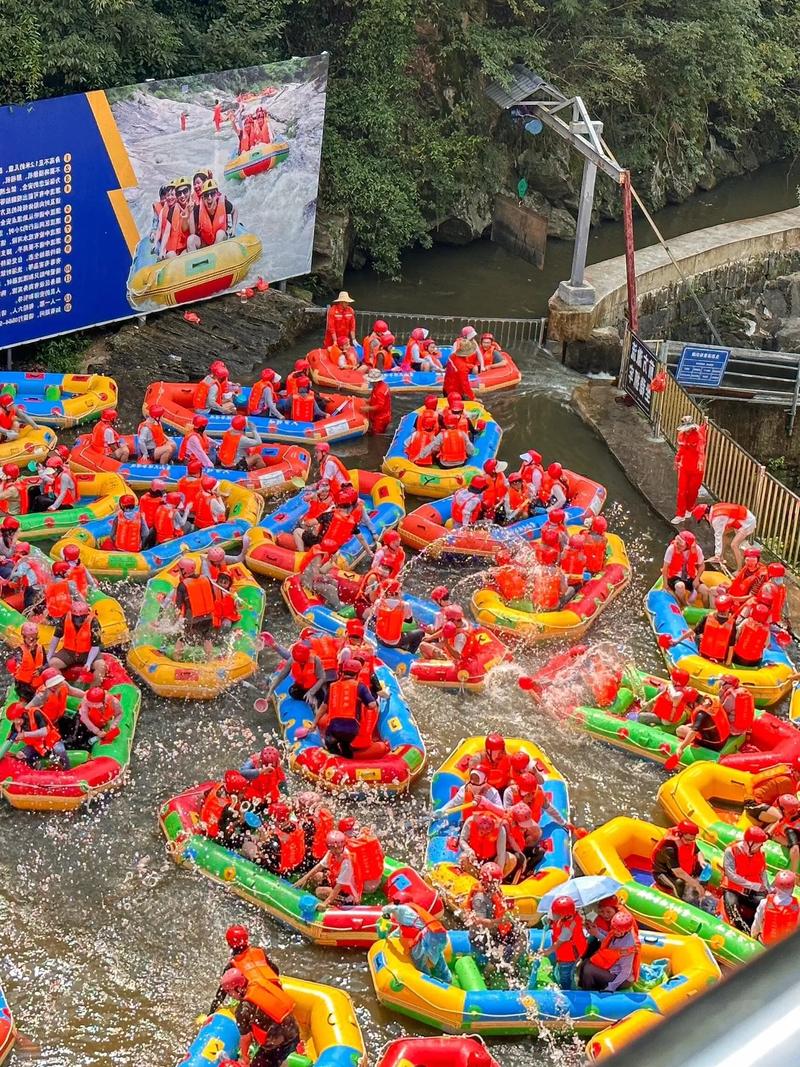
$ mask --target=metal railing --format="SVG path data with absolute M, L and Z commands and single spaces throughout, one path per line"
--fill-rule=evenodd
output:
M 684 415 L 690 415 L 698 424 L 707 426 L 705 470 L 702 482 L 716 499 L 741 503 L 750 509 L 757 517 L 759 539 L 775 556 L 796 571 L 800 563 L 800 497 L 767 471 L 766 467 L 735 442 L 729 434 L 706 416 L 703 410 L 675 380 L 671 372 L 667 371 L 664 391 L 654 394 L 650 419 L 656 436 L 662 435 L 673 448 L 677 448 L 677 430 Z
M 413 328 L 421 326 L 427 328 L 440 345 L 450 344 L 465 325 L 472 325 L 479 333 L 490 332 L 501 346 L 510 352 L 526 343 L 542 346 L 546 339 L 547 318 L 483 318 L 466 315 L 435 315 L 419 313 L 385 312 L 358 310 L 356 314 L 357 332 L 360 338 L 370 332 L 375 319 L 384 319 L 399 342 L 404 342 Z

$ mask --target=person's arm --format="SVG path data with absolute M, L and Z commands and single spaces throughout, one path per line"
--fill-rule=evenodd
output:
M 287 658 L 283 665 L 276 675 L 274 675 L 267 688 L 265 699 L 269 701 L 272 697 L 276 688 L 289 676 L 291 669 L 291 664 L 289 659 Z
M 752 939 L 759 940 L 763 929 L 763 925 L 766 908 L 766 897 L 759 902 L 756 909 L 750 932 Z
M 195 436 L 190 441 L 187 447 L 187 459 L 192 458 L 196 459 L 204 467 L 214 467 L 214 462 L 200 444 Z
M 632 979 L 635 954 L 635 947 L 630 952 L 622 955 L 614 965 L 612 971 L 615 975 L 606 988 L 605 992 L 614 992 Z
M 501 869 L 504 869 L 507 857 L 507 850 L 508 838 L 505 826 L 501 826 L 498 834 L 497 843 L 497 862 Z
M 431 455 L 440 448 L 442 440 L 442 434 L 437 434 L 428 445 L 423 448 L 420 453 L 420 459 L 424 459 Z
M 52 657 L 64 633 L 64 624 L 62 619 L 55 624 L 53 631 L 53 635 L 48 646 L 46 659 L 49 661 Z
M 316 656 L 314 665 L 316 680 L 315 682 L 306 693 L 306 701 L 313 702 L 316 694 L 325 683 L 325 673 L 320 658 Z

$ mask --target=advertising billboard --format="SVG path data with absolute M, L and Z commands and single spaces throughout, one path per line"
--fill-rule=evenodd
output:
M 254 284 L 260 277 L 269 283 L 307 273 L 311 264 L 327 81 L 327 54 L 226 72 L 159 81 L 0 108 L 0 349 L 169 307 L 182 305 Z

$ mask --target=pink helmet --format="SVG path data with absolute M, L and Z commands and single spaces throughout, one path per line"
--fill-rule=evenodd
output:
M 326 840 L 326 844 L 329 849 L 339 849 L 344 848 L 346 841 L 345 834 L 338 830 L 332 830 L 327 835 Z

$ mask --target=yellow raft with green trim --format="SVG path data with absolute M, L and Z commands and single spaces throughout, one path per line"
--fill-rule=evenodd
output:
M 61 537 L 88 522 L 115 514 L 118 508 L 120 497 L 131 491 L 119 475 L 110 473 L 77 473 L 73 471 L 72 476 L 76 485 L 78 499 L 74 506 L 53 511 L 29 512 L 18 516 L 20 524 L 20 538 L 31 542 Z
M 54 431 L 44 426 L 23 426 L 19 433 L 19 437 L 15 440 L 0 442 L 0 465 L 14 463 L 22 467 L 31 462 L 43 462 L 55 447 L 57 443 L 57 437 Z

